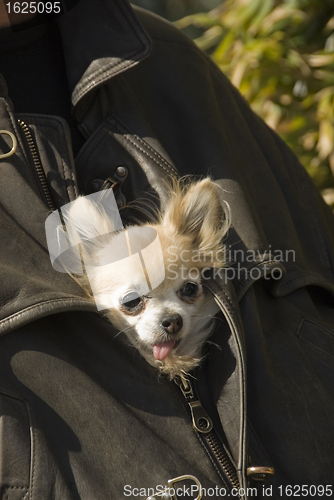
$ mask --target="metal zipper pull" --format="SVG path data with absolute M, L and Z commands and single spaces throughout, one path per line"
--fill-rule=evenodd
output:
M 194 429 L 199 432 L 204 434 L 208 433 L 213 429 L 213 425 L 212 421 L 203 408 L 199 400 L 192 402 L 188 403 L 191 411 L 192 421 Z
M 220 467 L 231 484 L 234 489 L 239 490 L 240 486 L 237 475 L 231 460 L 216 434 L 214 430 L 212 421 L 202 406 L 200 401 L 197 397 L 194 389 L 189 380 L 182 376 L 178 379 L 175 379 L 176 384 L 178 385 L 186 400 L 190 409 L 193 427 L 194 429 L 206 444 L 211 453 L 215 458 Z
M 179 386 L 188 403 L 191 412 L 193 427 L 197 432 L 204 433 L 209 433 L 213 429 L 213 425 L 212 421 L 202 406 L 200 401 L 195 398 L 192 386 L 189 382 L 185 377 L 181 376 L 179 380 L 176 380 L 176 382 Z

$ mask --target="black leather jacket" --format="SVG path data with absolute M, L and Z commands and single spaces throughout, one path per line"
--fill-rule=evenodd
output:
M 206 285 L 223 309 L 203 366 L 194 377 L 197 395 L 212 420 L 238 477 L 238 486 L 247 487 L 246 470 L 250 465 L 274 467 L 271 498 L 288 498 L 287 485 L 325 487 L 328 494 L 333 480 L 334 446 L 334 328 L 334 252 L 333 217 L 291 151 L 253 112 L 206 55 L 172 25 L 138 8 L 135 14 L 124 0 L 82 0 L 59 21 L 75 117 L 87 141 L 74 162 L 66 123 L 57 117 L 15 114 L 3 79 L 0 86 L 1 251 L 0 324 L 1 495 L 8 500 L 92 500 L 148 497 L 156 487 L 184 474 L 195 476 L 207 490 L 205 498 L 222 496 L 223 488 L 232 489 L 228 476 L 205 440 L 199 438 L 192 426 L 190 407 L 179 387 L 158 375 L 97 313 L 95 307 L 71 278 L 53 270 L 47 250 L 44 223 L 51 209 L 95 190 L 122 165 L 129 173 L 117 195 L 124 204 L 150 191 L 164 197 L 162 177 L 179 174 L 211 175 L 223 186 L 233 222 L 227 242 L 232 267 L 225 282 L 212 279 Z M 12 147 L 12 137 L 3 131 L 9 131 L 19 140 L 15 155 L 1 156 Z M 240 498 L 251 497 L 251 492 L 240 492 Z M 313 493 L 304 489 L 304 498 Z

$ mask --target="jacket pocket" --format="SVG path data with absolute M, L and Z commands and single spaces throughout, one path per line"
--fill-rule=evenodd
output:
M 3 500 L 29 500 L 30 473 L 31 453 L 32 449 L 28 411 L 25 402 L 7 395 L 0 394 L 0 480 L 1 494 L 0 498 Z

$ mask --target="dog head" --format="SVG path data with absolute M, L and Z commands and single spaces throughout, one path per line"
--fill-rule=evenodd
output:
M 202 345 L 212 330 L 212 319 L 218 309 L 213 300 L 203 289 L 204 274 L 207 269 L 224 266 L 224 250 L 222 241 L 228 226 L 219 195 L 219 189 L 209 178 L 199 182 L 184 186 L 175 182 L 170 190 L 169 201 L 155 223 L 129 227 L 115 233 L 111 223 L 103 210 L 85 198 L 78 198 L 69 212 L 66 224 L 70 243 L 81 243 L 82 258 L 90 285 L 97 303 L 116 328 L 123 332 L 149 363 L 171 378 L 191 370 L 199 364 Z M 83 279 L 82 284 L 88 290 L 88 282 Z M 158 283 L 153 283 L 157 276 L 161 277 Z

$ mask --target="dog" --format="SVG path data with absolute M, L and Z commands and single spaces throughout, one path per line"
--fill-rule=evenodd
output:
M 79 245 L 81 259 L 84 264 L 85 274 L 73 276 L 86 291 L 92 296 L 103 313 L 117 329 L 124 333 L 131 343 L 149 363 L 170 379 L 187 374 L 200 364 L 202 353 L 202 346 L 213 331 L 213 318 L 219 309 L 213 298 L 203 287 L 205 271 L 214 268 L 221 268 L 225 266 L 223 240 L 229 227 L 229 223 L 221 199 L 221 189 L 209 178 L 194 182 L 175 181 L 169 186 L 168 200 L 164 208 L 157 212 L 155 221 L 131 225 L 124 229 L 115 230 L 115 226 L 103 208 L 86 197 L 80 197 L 72 203 L 66 217 L 67 236 L 71 246 Z

